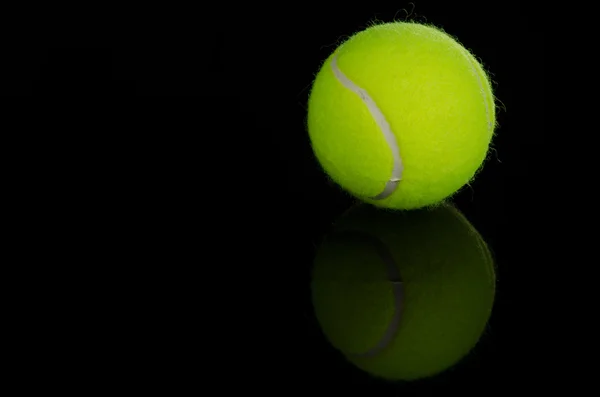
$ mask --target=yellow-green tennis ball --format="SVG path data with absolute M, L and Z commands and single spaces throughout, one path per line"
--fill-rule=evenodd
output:
M 311 284 L 312 299 L 316 317 L 325 336 L 353 364 L 374 376 L 390 380 L 412 380 L 433 376 L 453 366 L 469 353 L 481 337 L 491 314 L 495 292 L 495 274 L 493 260 L 486 244 L 469 222 L 452 206 L 444 203 L 434 209 L 392 212 L 361 204 L 343 216 L 323 243 L 316 255 Z
M 373 26 L 356 34 L 339 46 L 323 64 L 314 81 L 308 104 L 308 130 L 314 152 L 323 169 L 336 183 L 355 196 L 376 206 L 400 209 L 414 209 L 437 203 L 453 194 L 470 181 L 483 163 L 492 137 L 495 124 L 495 105 L 491 86 L 482 67 L 474 57 L 452 37 L 434 27 L 413 23 L 396 22 Z

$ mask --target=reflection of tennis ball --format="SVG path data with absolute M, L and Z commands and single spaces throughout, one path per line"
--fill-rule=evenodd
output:
M 491 86 L 483 69 L 471 54 L 450 36 L 433 27 L 412 23 L 389 23 L 371 27 L 355 35 L 336 49 L 323 65 L 314 82 L 309 100 L 308 129 L 314 152 L 322 166 L 335 182 L 357 197 L 380 207 L 412 209 L 434 204 L 453 194 L 470 181 L 485 159 L 495 123 L 495 107 Z
M 491 255 L 485 243 L 473 227 L 455 208 L 445 204 L 433 209 L 394 213 L 363 205 L 353 209 L 338 221 L 332 234 L 326 238 L 316 257 L 312 283 L 312 296 L 316 317 L 324 333 L 331 343 L 359 368 L 376 376 L 392 380 L 410 380 L 432 376 L 454 365 L 472 349 L 479 339 L 491 313 L 495 290 L 495 274 Z

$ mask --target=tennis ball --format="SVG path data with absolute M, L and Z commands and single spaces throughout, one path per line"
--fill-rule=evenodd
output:
M 455 365 L 473 349 L 484 331 L 492 310 L 495 292 L 495 272 L 492 256 L 485 242 L 460 212 L 450 205 L 444 203 L 434 209 L 392 212 L 364 204 L 350 210 L 336 224 L 331 234 L 327 236 L 316 255 L 311 282 L 311 293 L 315 316 L 326 338 L 354 365 L 372 375 L 383 379 L 408 381 L 434 376 Z
M 495 107 L 492 89 L 485 72 L 474 56 L 449 35 L 436 28 L 416 23 L 395 22 L 372 26 L 356 34 L 339 46 L 323 64 L 314 81 L 309 98 L 307 123 L 309 135 L 315 156 L 331 179 L 354 196 L 376 206 L 397 209 L 413 209 L 435 204 L 455 193 L 472 179 L 484 161 L 491 141 L 495 124 Z

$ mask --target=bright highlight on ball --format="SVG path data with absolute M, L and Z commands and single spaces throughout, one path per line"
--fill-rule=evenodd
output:
M 397 209 L 413 209 L 436 204 L 455 193 L 472 179 L 485 160 L 495 127 L 495 103 L 490 83 L 484 70 L 474 56 L 453 38 L 437 28 L 415 23 L 395 22 L 373 26 L 358 33 L 339 46 L 323 64 L 314 81 L 309 100 L 308 113 L 308 129 L 314 153 L 326 173 L 338 184 L 351 194 L 376 206 Z
M 316 256 L 311 287 L 313 304 L 317 319 L 326 338 L 354 365 L 374 376 L 390 380 L 412 380 L 433 376 L 453 366 L 469 353 L 481 337 L 491 314 L 495 292 L 495 272 L 492 257 L 486 244 L 469 222 L 452 206 L 444 203 L 434 209 L 391 212 L 362 204 L 348 212 L 337 222 L 331 234 L 325 239 Z

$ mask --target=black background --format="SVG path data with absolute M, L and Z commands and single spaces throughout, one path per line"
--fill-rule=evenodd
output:
M 56 18 L 40 38 L 20 38 L 4 66 L 13 77 L 4 83 L 3 95 L 36 111 L 28 135 L 28 155 L 45 165 L 32 171 L 44 198 L 37 208 L 54 235 L 59 230 L 70 238 L 54 249 L 89 265 L 81 272 L 89 276 L 81 294 L 97 302 L 83 309 L 70 298 L 53 324 L 58 328 L 82 315 L 93 319 L 72 338 L 82 339 L 77 359 L 100 363 L 100 381 L 88 384 L 99 388 L 115 379 L 130 381 L 131 387 L 193 388 L 206 393 L 249 393 L 371 395 L 391 396 L 473 392 L 508 392 L 543 378 L 546 353 L 543 329 L 549 324 L 538 309 L 545 304 L 535 277 L 544 270 L 543 248 L 544 214 L 533 204 L 541 200 L 542 151 L 539 143 L 544 140 L 544 34 L 533 11 L 486 1 L 469 7 L 451 2 L 396 2 L 392 5 L 324 3 L 319 5 L 278 3 L 271 6 L 231 5 L 201 10 L 165 8 L 109 11 L 107 19 L 87 11 L 63 24 Z M 309 269 L 316 248 L 334 220 L 355 201 L 327 180 L 313 156 L 305 127 L 306 105 L 312 78 L 337 42 L 374 21 L 410 20 L 437 25 L 458 39 L 481 59 L 493 80 L 499 123 L 490 158 L 476 179 L 451 199 L 486 239 L 497 259 L 498 293 L 489 331 L 470 357 L 455 368 L 435 378 L 408 384 L 392 384 L 372 379 L 345 362 L 324 340 L 313 319 L 308 295 Z M 68 271 L 71 288 L 80 279 Z

